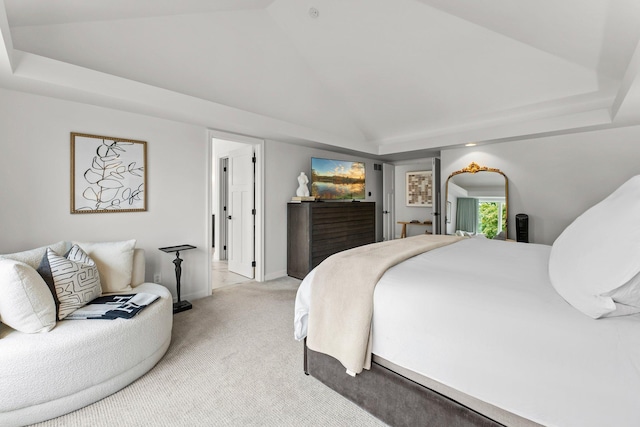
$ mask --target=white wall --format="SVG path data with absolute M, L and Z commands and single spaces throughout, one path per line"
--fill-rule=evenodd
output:
M 183 252 L 181 297 L 185 300 L 206 296 L 208 289 L 208 246 L 207 191 L 208 145 L 206 129 L 198 127 L 114 110 L 0 89 L 0 197 L 2 201 L 0 212 L 0 253 L 20 251 L 62 240 L 97 241 L 115 241 L 136 238 L 138 247 L 146 250 L 146 280 L 151 281 L 155 272 L 161 272 L 163 284 L 175 293 L 174 255 L 158 251 L 159 247 L 181 244 L 193 244 L 197 249 Z M 147 141 L 148 211 L 136 213 L 70 214 L 70 131 Z
M 454 171 L 464 168 L 474 161 L 482 166 L 487 166 L 501 169 L 509 179 L 508 232 L 510 238 L 515 238 L 515 215 L 519 213 L 529 214 L 529 241 L 535 243 L 552 244 L 566 226 L 587 209 L 603 199 L 629 178 L 640 173 L 640 126 L 629 127 L 503 143 L 474 147 L 443 150 L 441 156 L 443 201 L 445 200 L 444 187 L 447 177 Z M 616 224 L 611 224 L 611 233 L 625 232 L 616 228 Z
M 402 225 L 397 224 L 398 221 L 406 221 L 417 220 L 422 222 L 433 219 L 432 213 L 433 207 L 420 207 L 406 206 L 406 173 L 414 171 L 425 171 L 432 170 L 432 158 L 426 158 L 413 161 L 409 164 L 401 163 L 395 163 L 395 217 L 396 221 L 395 228 L 395 238 L 400 238 L 401 234 Z M 407 225 L 407 236 L 413 236 L 423 234 L 428 230 L 432 233 L 432 228 L 424 226 L 415 226 Z
M 174 292 L 173 256 L 159 251 L 158 247 L 186 243 L 196 245 L 198 249 L 183 253 L 182 295 L 185 300 L 203 297 L 208 293 L 209 218 L 207 214 L 208 156 L 208 134 L 203 128 L 125 112 L 0 89 L 0 201 L 0 253 L 19 251 L 60 240 L 111 241 L 135 238 L 147 254 L 147 280 L 151 280 L 154 272 L 161 272 L 164 284 Z M 551 244 L 564 228 L 584 210 L 601 200 L 631 176 L 640 173 L 640 127 L 623 128 L 442 151 L 442 192 L 449 173 L 467 166 L 471 161 L 501 169 L 509 179 L 509 235 L 515 237 L 514 215 L 527 212 L 530 218 L 530 242 Z M 69 214 L 70 182 L 70 149 L 69 134 L 73 131 L 148 141 L 148 212 L 130 213 L 73 215 Z M 373 164 L 382 162 L 269 140 L 265 144 L 265 280 L 286 274 L 286 206 L 297 187 L 297 176 L 302 170 L 310 176 L 310 158 L 314 156 L 350 160 L 360 160 L 366 163 L 368 201 L 376 201 L 378 214 L 377 240 L 381 240 L 382 172 L 373 170 Z M 422 164 L 396 165 L 397 220 L 416 219 L 418 209 L 404 206 L 404 175 L 407 170 L 430 170 L 432 161 L 426 158 Z M 611 232 L 623 232 L 611 224 Z
M 366 201 L 371 202 L 376 202 L 376 237 L 378 241 L 382 240 L 382 171 L 374 171 L 373 167 L 374 163 L 383 164 L 379 161 L 348 155 L 275 141 L 268 140 L 265 144 L 265 279 L 267 280 L 286 275 L 287 263 L 287 204 L 295 194 L 298 186 L 297 177 L 303 171 L 307 176 L 311 177 L 311 157 L 319 157 L 342 160 L 364 161 L 366 181 L 365 187 Z

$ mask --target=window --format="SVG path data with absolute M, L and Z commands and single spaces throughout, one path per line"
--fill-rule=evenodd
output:
M 478 233 L 484 234 L 487 238 L 492 239 L 506 227 L 506 204 L 504 198 L 479 198 L 478 211 Z

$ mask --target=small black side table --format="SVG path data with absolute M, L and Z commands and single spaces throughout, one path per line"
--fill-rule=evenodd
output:
M 191 249 L 195 249 L 197 247 L 190 245 L 179 245 L 167 247 L 160 248 L 158 249 L 167 253 L 176 252 L 176 259 L 172 260 L 175 265 L 176 282 L 177 294 L 177 302 L 173 304 L 173 314 L 188 310 L 192 308 L 192 304 L 187 301 L 181 301 L 180 291 L 181 287 L 181 264 L 183 260 L 179 257 L 180 251 L 183 251 Z

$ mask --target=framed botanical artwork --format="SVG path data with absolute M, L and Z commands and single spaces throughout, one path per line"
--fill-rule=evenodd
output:
M 147 210 L 147 177 L 146 173 L 147 147 L 145 141 L 76 133 L 71 133 L 71 213 L 94 213 L 139 212 Z
M 432 207 L 433 200 L 432 175 L 432 171 L 414 171 L 406 173 L 406 206 L 415 207 Z

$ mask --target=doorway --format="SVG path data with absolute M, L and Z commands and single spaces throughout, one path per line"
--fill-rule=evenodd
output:
M 263 229 L 263 166 L 262 161 L 263 141 L 243 136 L 214 131 L 210 131 L 211 151 L 211 178 L 210 207 L 213 219 L 211 258 L 212 265 L 210 287 L 214 289 L 251 280 L 263 281 L 264 274 L 262 237 Z

